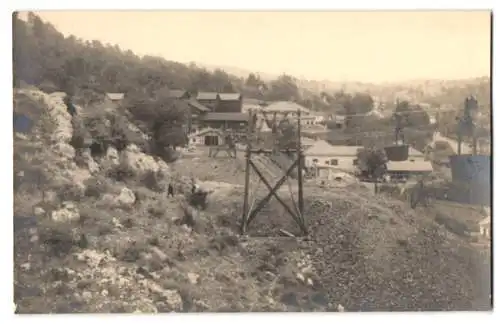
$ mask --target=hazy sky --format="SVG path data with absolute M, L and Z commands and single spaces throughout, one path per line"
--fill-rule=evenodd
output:
M 433 78 L 454 79 L 489 75 L 490 63 L 490 13 L 485 11 L 467 12 L 434 11 L 430 12 L 240 12 L 190 11 L 61 11 L 57 12 L 36 12 L 45 20 L 50 22 L 65 35 L 73 34 L 84 39 L 94 39 L 119 45 L 123 49 L 130 49 L 139 54 L 159 55 L 173 61 L 223 65 L 276 74 L 286 72 L 298 77 L 339 81 L 397 81 L 418 78 Z

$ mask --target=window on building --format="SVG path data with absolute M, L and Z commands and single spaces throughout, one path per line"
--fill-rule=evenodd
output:
M 318 159 L 314 159 L 311 161 L 315 164 L 319 163 L 318 162 Z
M 353 161 L 353 165 L 357 166 L 358 164 L 358 159 L 354 159 Z
M 325 161 L 326 166 L 327 165 L 330 165 L 330 161 L 326 160 L 328 161 Z
M 338 160 L 336 159 L 331 159 L 330 162 L 330 164 L 335 166 L 338 165 Z

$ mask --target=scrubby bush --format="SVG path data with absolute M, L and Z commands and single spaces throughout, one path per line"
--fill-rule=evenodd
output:
M 45 247 L 51 255 L 58 257 L 63 257 L 67 255 L 76 247 L 85 248 L 88 243 L 85 235 L 71 223 L 63 223 L 55 222 L 49 219 L 42 219 L 38 227 L 39 229 L 40 240 L 44 243 Z
M 84 189 L 80 186 L 74 183 L 66 183 L 61 186 L 54 188 L 60 201 L 81 201 L 83 197 L 84 199 L 85 194 Z
M 100 198 L 103 194 L 109 192 L 111 189 L 111 184 L 110 184 L 108 179 L 98 176 L 100 177 L 93 177 L 89 179 L 85 182 L 86 189 L 85 190 L 85 196 L 90 197 L 96 198 Z
M 166 179 L 163 173 L 158 171 L 149 171 L 144 174 L 144 175 L 140 181 L 140 183 L 144 185 L 147 188 L 155 192 L 160 192 L 164 191 L 164 188 L 161 184 L 162 181 Z
M 180 100 L 174 100 L 169 98 L 157 97 L 152 99 L 143 97 L 131 98 L 127 105 L 128 109 L 131 114 L 141 125 L 144 130 L 150 137 L 150 146 L 149 144 L 150 153 L 161 158 L 167 162 L 173 162 L 179 157 L 175 151 L 176 147 L 180 147 L 187 144 L 187 136 L 184 128 L 187 118 L 186 111 L 190 111 L 186 103 Z
M 110 141 L 112 145 L 116 148 L 118 152 L 125 150 L 127 146 L 131 144 L 135 144 L 139 147 L 142 146 L 144 147 L 147 141 L 142 138 L 139 134 L 133 131 L 129 128 L 129 121 L 125 116 L 116 114 L 110 114 L 108 118 L 110 122 Z
M 86 128 L 84 122 L 84 120 L 77 116 L 72 117 L 72 126 L 73 130 L 72 137 L 70 143 L 75 149 L 75 150 L 79 150 L 87 148 L 87 144 L 91 138 L 90 134 Z
M 199 208 L 203 210 L 206 209 L 208 202 L 207 200 L 208 192 L 198 190 L 189 195 L 188 201 L 190 205 L 196 208 Z
M 126 182 L 128 180 L 134 179 L 137 175 L 134 170 L 133 170 L 124 162 L 120 162 L 118 165 L 114 166 L 107 171 L 106 176 L 116 181 L 122 182 Z

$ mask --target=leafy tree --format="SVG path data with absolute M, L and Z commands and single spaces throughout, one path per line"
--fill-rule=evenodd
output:
M 273 80 L 270 84 L 269 91 L 265 96 L 267 100 L 274 101 L 288 101 L 286 100 L 296 101 L 300 99 L 299 91 L 298 87 L 294 78 L 288 75 L 284 74 L 277 79 Z
M 343 91 L 338 91 L 333 96 L 329 96 L 324 93 L 323 96 L 328 101 L 332 111 L 335 112 L 340 109 L 336 107 L 341 107 L 341 111 L 347 116 L 345 122 L 347 127 L 352 129 L 356 128 L 360 128 L 365 115 L 373 109 L 373 99 L 369 94 L 365 93 L 356 93 L 352 95 Z M 360 115 L 358 116 L 351 116 L 353 115 Z
M 349 110 L 348 114 L 364 114 L 370 112 L 373 108 L 373 103 L 374 105 L 373 99 L 369 94 L 365 93 L 356 93 L 352 98 L 350 103 Z
M 186 125 L 188 116 L 189 109 L 184 101 L 165 97 L 150 99 L 152 98 L 141 97 L 128 103 L 128 109 L 134 118 L 141 122 L 144 131 L 148 134 L 152 141 L 151 145 L 153 152 L 161 156 L 165 155 L 165 149 L 170 148 L 174 149 L 177 147 L 187 145 L 187 136 L 184 125 Z
M 400 116 L 401 124 L 402 127 L 415 127 L 428 126 L 430 123 L 430 119 L 428 113 L 418 105 L 410 105 L 408 101 L 402 101 L 397 104 L 395 111 L 396 114 Z
M 279 123 L 277 131 L 277 141 L 279 149 L 296 149 L 297 145 L 297 130 L 296 126 L 287 119 L 285 119 Z
M 386 172 L 386 168 L 387 158 L 384 151 L 380 149 L 369 148 L 365 148 L 357 152 L 358 165 L 362 174 L 363 175 L 373 181 L 375 185 L 375 193 L 377 193 L 377 185 L 379 181 Z
M 260 78 L 257 74 L 251 73 L 250 73 L 247 78 L 245 82 L 245 85 L 250 87 L 254 87 L 257 88 L 263 84 L 262 80 Z

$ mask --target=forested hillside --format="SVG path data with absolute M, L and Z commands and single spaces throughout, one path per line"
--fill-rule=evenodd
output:
M 74 36 L 65 37 L 50 24 L 43 21 L 35 14 L 29 13 L 26 21 L 20 19 L 14 14 L 13 28 L 14 85 L 19 86 L 22 81 L 48 91 L 64 91 L 78 96 L 112 92 L 134 93 L 139 91 L 151 95 L 165 88 L 198 91 L 240 92 L 249 97 L 272 100 L 294 100 L 310 106 L 314 102 L 317 109 L 329 107 L 318 95 L 302 91 L 298 88 L 293 77 L 284 75 L 270 82 L 263 82 L 258 75 L 250 74 L 246 79 L 230 75 L 219 69 L 212 72 L 193 64 L 187 65 L 152 56 L 139 57 L 130 50 L 124 50 L 115 44 L 103 44 L 97 40 L 85 41 Z
M 451 81 L 426 81 L 398 85 L 394 84 L 368 85 L 360 87 L 326 81 L 299 80 L 289 75 L 282 75 L 271 81 L 263 80 L 258 74 L 252 73 L 245 77 L 228 74 L 220 69 L 208 69 L 192 64 L 188 65 L 171 61 L 161 57 L 147 56 L 140 57 L 129 50 L 124 50 L 115 44 L 103 44 L 97 40 L 87 41 L 80 39 L 73 35 L 66 37 L 49 23 L 42 21 L 35 13 L 29 13 L 25 22 L 14 15 L 13 30 L 14 84 L 18 85 L 22 81 L 50 92 L 57 90 L 73 93 L 77 97 L 83 96 L 87 98 L 107 92 L 123 92 L 131 94 L 138 91 L 150 96 L 165 88 L 195 91 L 213 91 L 240 92 L 247 97 L 269 100 L 292 100 L 314 110 L 327 111 L 343 111 L 342 106 L 345 100 L 341 88 L 352 95 L 358 94 L 362 106 L 351 105 L 346 113 L 361 113 L 371 110 L 373 103 L 372 96 L 382 101 L 393 101 L 398 95 L 403 95 L 417 102 L 427 102 L 434 106 L 449 104 L 458 108 L 463 102 L 463 98 L 471 94 L 476 95 L 481 106 L 489 110 L 490 102 L 490 81 L 488 77 L 467 80 Z

